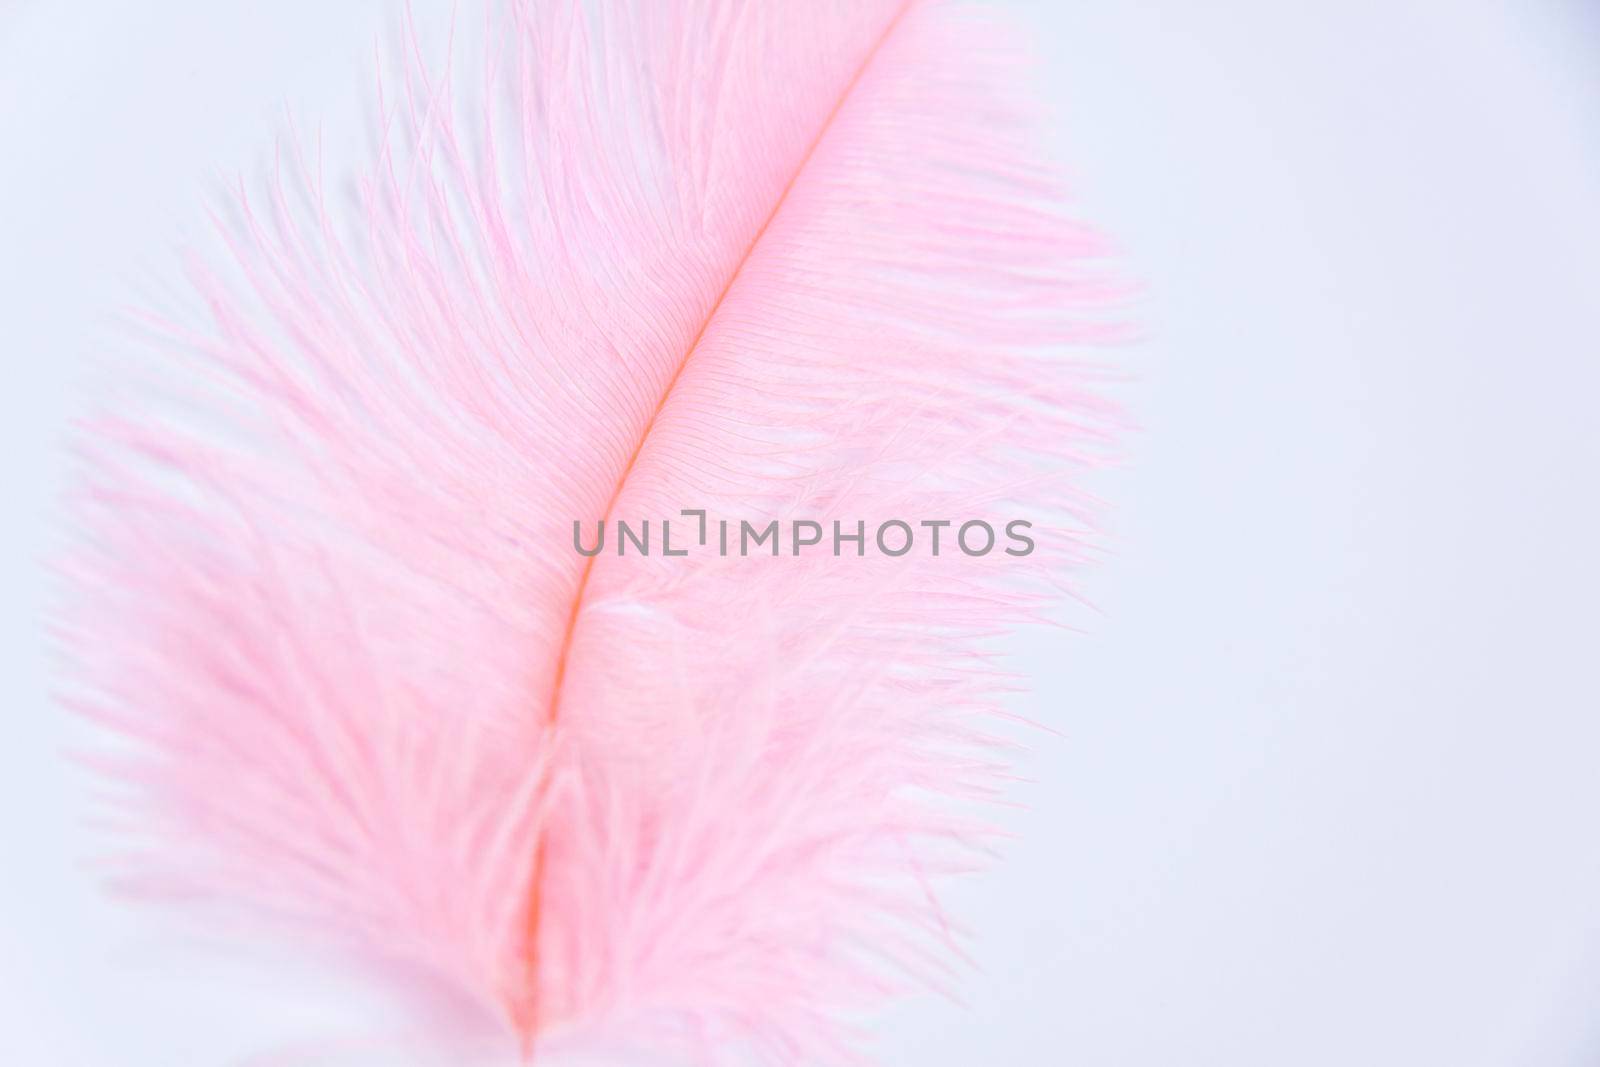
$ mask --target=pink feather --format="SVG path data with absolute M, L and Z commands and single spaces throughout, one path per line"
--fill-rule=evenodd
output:
M 434 77 L 412 68 L 352 214 L 303 171 L 224 228 L 233 260 L 192 266 L 206 325 L 163 320 L 166 359 L 187 359 L 173 397 L 94 420 L 79 511 L 86 534 L 69 562 L 75 703 L 128 740 L 102 762 L 123 786 L 130 869 L 148 887 L 240 903 L 441 978 L 485 1006 L 528 1051 L 558 1037 L 644 1028 L 659 1048 L 751 1048 L 777 1064 L 847 1058 L 859 1042 L 848 1021 L 909 981 L 940 981 L 954 943 L 931 889 L 941 874 L 969 865 L 987 830 L 970 803 L 994 795 L 1006 772 L 989 726 L 1012 679 L 991 661 L 994 636 L 1049 613 L 1081 551 L 1076 473 L 1098 453 L 1112 420 L 1065 347 L 1105 338 L 1099 239 L 1066 217 L 1014 75 L 1018 51 L 990 16 L 930 3 L 552 2 L 501 11 L 480 69 Z M 737 556 L 579 555 L 572 522 L 669 520 L 680 545 L 696 533 L 683 508 L 752 521 L 866 522 L 867 551 Z M 1041 548 L 1029 558 L 951 551 L 886 557 L 871 540 L 881 521 L 1033 519 Z

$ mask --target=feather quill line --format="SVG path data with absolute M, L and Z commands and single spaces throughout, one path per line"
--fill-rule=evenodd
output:
M 648 439 L 684 371 L 754 251 L 759 246 L 839 114 L 878 55 L 917 0 L 904 0 L 888 21 L 840 92 L 777 198 L 774 205 L 753 236 L 700 324 L 699 330 L 687 346 L 621 472 L 602 516 L 608 522 Z M 522 956 L 525 968 L 524 1002 L 513 1006 L 513 1021 L 519 1033 L 523 1058 L 531 1062 L 539 1023 L 538 985 L 539 981 L 539 932 L 541 916 L 541 889 L 546 861 L 546 841 L 542 829 L 537 842 L 528 892 L 528 915 L 525 925 Z M 597 555 L 587 557 L 572 596 L 572 606 L 565 626 L 557 658 L 545 724 L 547 734 L 553 733 L 558 723 L 567 666 Z

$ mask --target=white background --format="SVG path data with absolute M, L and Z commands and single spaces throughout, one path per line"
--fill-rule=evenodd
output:
M 1574 1065 L 1600 1062 L 1600 565 L 1600 316 L 1600 11 L 1573 0 L 1362 0 L 1340 3 L 1039 0 L 1032 18 L 1085 213 L 1114 233 L 1148 292 L 1137 313 L 1149 340 L 1120 356 L 1140 378 L 1122 394 L 1145 428 L 1131 445 L 1133 464 L 1097 486 L 1115 505 L 1115 553 L 1087 584 L 1102 614 L 1083 635 L 1034 639 L 1026 651 L 1040 685 L 1023 709 L 1065 731 L 1031 753 L 1018 840 L 996 873 L 954 894 L 975 933 L 965 1008 L 930 999 L 895 1012 L 880 1026 L 886 1063 L 913 1065 Z M 399 16 L 378 1 L 244 3 L 0 0 L 0 339 L 5 359 L 5 742 L 0 747 L 0 1062 L 78 1067 L 240 1063 L 300 1038 L 363 1038 L 413 1025 L 382 991 L 288 958 L 244 959 L 106 902 L 85 869 L 82 787 L 58 756 L 72 735 L 49 701 L 38 567 L 62 464 L 59 443 L 85 356 L 113 335 L 104 315 L 165 266 L 174 237 L 195 228 L 212 173 L 259 168 L 284 105 L 355 129 L 375 39 Z M 408 1063 L 395 1050 L 348 1050 L 304 1063 Z

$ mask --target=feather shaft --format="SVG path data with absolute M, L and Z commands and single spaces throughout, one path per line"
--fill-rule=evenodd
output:
M 602 514 L 602 523 L 614 520 L 616 506 L 650 434 L 683 373 L 749 259 L 762 240 L 839 113 L 872 62 L 916 0 L 905 0 L 895 11 L 835 101 L 776 200 L 735 265 L 666 384 L 623 469 Z M 538 1025 L 537 992 L 541 885 L 547 856 L 542 833 L 535 847 L 536 853 L 529 889 L 524 953 L 528 976 L 524 1005 L 512 1011 L 521 1035 L 524 1058 L 531 1058 Z M 567 665 L 585 601 L 585 593 L 599 553 L 586 559 L 572 597 L 572 605 L 561 637 L 545 722 L 552 733 L 558 724 Z

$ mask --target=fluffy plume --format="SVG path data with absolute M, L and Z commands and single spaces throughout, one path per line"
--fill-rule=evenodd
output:
M 483 58 L 435 77 L 418 64 L 379 101 L 385 129 L 353 209 L 305 165 L 220 225 L 232 257 L 195 257 L 191 274 L 205 313 L 158 321 L 172 394 L 91 420 L 67 615 L 75 704 L 124 738 L 101 762 L 118 786 L 130 877 L 147 887 L 239 903 L 456 985 L 532 1055 L 553 1041 L 643 1026 L 659 1048 L 745 1049 L 778 1064 L 845 1059 L 857 1042 L 848 1021 L 909 981 L 938 981 L 954 946 L 932 890 L 984 837 L 972 801 L 993 795 L 1005 773 L 988 728 L 1010 679 L 989 661 L 994 636 L 1049 611 L 1078 552 L 1074 476 L 1098 449 L 1109 421 L 1068 347 L 1103 337 L 1097 238 L 1068 218 L 1013 88 L 1016 52 L 987 16 L 923 2 L 548 1 L 497 8 Z M 967 555 L 949 526 L 935 557 L 924 520 L 1032 520 L 1036 553 Z M 780 521 L 781 554 L 714 552 L 719 520 Z M 652 525 L 653 552 L 617 554 L 616 521 Z M 896 557 L 875 543 L 881 523 L 906 521 L 917 547 Z M 597 556 L 574 551 L 575 519 L 588 546 L 603 519 L 609 540 Z M 823 539 L 795 555 L 794 524 L 810 520 Z M 690 555 L 662 555 L 662 519 Z

